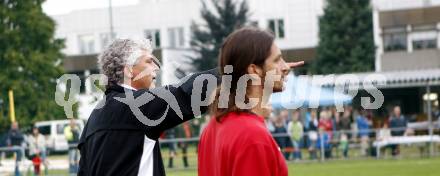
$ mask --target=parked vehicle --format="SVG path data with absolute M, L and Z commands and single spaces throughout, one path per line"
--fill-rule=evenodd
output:
M 68 144 L 66 139 L 64 135 L 64 129 L 70 122 L 70 120 L 54 120 L 52 121 L 46 121 L 38 122 L 34 125 L 38 128 L 40 133 L 46 137 L 47 150 L 50 152 L 67 152 L 68 150 Z M 81 120 L 75 120 L 76 123 L 80 130 L 82 131 L 84 127 L 84 122 Z

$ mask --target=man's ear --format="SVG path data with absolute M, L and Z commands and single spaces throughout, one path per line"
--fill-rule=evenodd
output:
M 263 69 L 260 67 L 254 64 L 250 64 L 247 68 L 248 75 L 249 74 L 255 74 L 261 77 L 263 76 Z

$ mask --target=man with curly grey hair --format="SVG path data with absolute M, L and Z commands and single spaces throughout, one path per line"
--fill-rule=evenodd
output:
M 117 84 L 119 84 L 127 88 L 131 87 L 135 89 L 151 88 L 155 87 L 154 81 L 160 66 L 159 62 L 152 53 L 153 50 L 149 41 L 150 40 L 138 40 L 138 41 L 127 39 L 118 39 L 109 46 L 98 58 L 98 64 L 101 71 L 107 77 L 110 86 Z
M 193 118 L 199 114 L 194 114 L 191 108 L 191 96 L 195 78 L 202 74 L 210 74 L 215 76 L 219 81 L 216 69 L 192 75 L 183 83 L 178 86 L 155 87 L 155 79 L 160 67 L 159 62 L 152 53 L 152 48 L 149 41 L 144 40 L 118 39 L 99 55 L 98 61 L 101 72 L 107 77 L 108 83 L 106 87 L 105 96 L 100 108 L 94 109 L 83 131 L 78 147 L 81 153 L 80 166 L 78 176 L 108 176 L 112 175 L 119 176 L 152 175 L 156 176 L 165 175 L 158 139 L 162 132 Z M 170 109 L 170 101 L 165 101 L 171 96 L 160 96 L 165 92 L 170 93 L 179 107 Z M 206 91 L 213 91 L 206 88 L 201 96 L 206 97 Z M 202 107 L 202 113 L 206 111 L 207 107 Z M 143 122 L 159 122 L 154 124 Z M 199 83 L 202 87 L 206 85 Z M 132 106 L 136 103 L 140 105 Z

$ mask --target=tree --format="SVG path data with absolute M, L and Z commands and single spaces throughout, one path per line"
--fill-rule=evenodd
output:
M 211 0 L 214 11 L 210 11 L 204 0 L 202 3 L 201 16 L 204 22 L 204 25 L 199 25 L 193 22 L 191 27 L 192 33 L 191 48 L 197 53 L 197 57 L 191 57 L 191 62 L 196 72 L 213 68 L 217 66 L 217 59 L 223 40 L 231 33 L 235 30 L 243 26 L 248 22 L 249 10 L 246 0 L 233 2 L 233 0 Z
M 43 13 L 41 6 L 44 0 L 7 0 L 0 3 L 0 97 L 4 102 L 0 110 L 0 130 L 5 130 L 9 125 L 8 120 L 9 106 L 8 90 L 14 90 L 14 95 L 16 118 L 21 126 L 28 126 L 36 121 L 53 119 L 57 119 L 65 117 L 63 109 L 55 103 L 54 98 L 56 84 L 56 80 L 63 72 L 61 59 L 64 57 L 60 51 L 64 46 L 64 40 L 54 39 L 55 24 L 53 20 Z
M 312 72 L 316 74 L 345 73 L 348 72 L 357 72 L 370 71 L 374 69 L 374 56 L 375 50 L 373 38 L 372 13 L 369 0 L 352 0 L 348 1 L 334 0 L 327 0 L 327 5 L 324 10 L 324 15 L 320 18 L 319 23 L 320 28 L 319 35 L 320 40 L 317 50 L 317 57 L 312 64 Z

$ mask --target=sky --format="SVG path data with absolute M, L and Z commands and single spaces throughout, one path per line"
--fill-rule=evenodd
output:
M 43 5 L 43 11 L 49 15 L 54 15 L 65 14 L 70 12 L 74 10 L 88 9 L 99 8 L 104 8 L 109 6 L 109 0 L 46 0 L 46 1 Z M 115 6 L 121 6 L 135 4 L 140 0 L 112 0 L 112 5 Z

